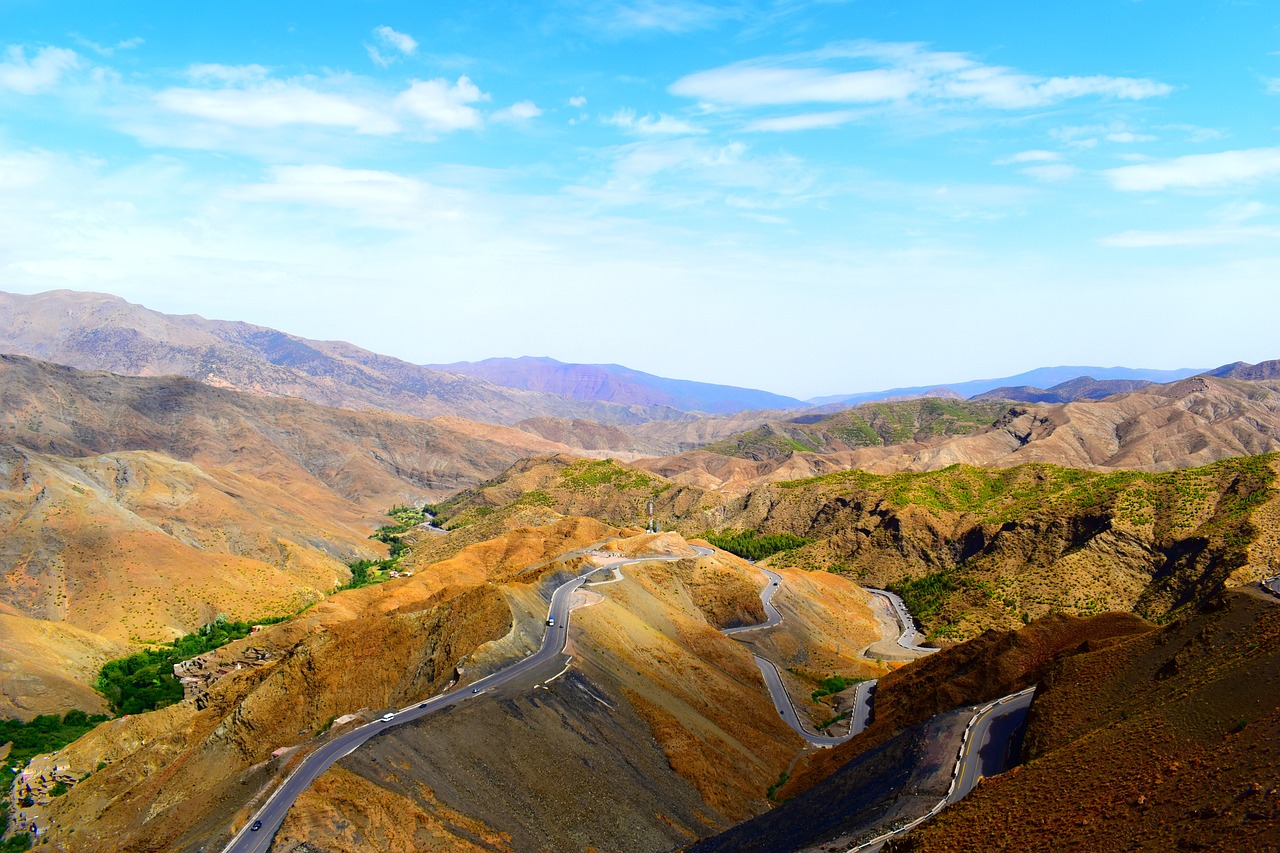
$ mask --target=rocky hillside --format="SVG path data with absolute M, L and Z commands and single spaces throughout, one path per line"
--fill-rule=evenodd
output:
M 526 356 L 518 358 L 492 358 L 477 362 L 429 365 L 442 372 L 476 377 L 504 387 L 554 394 L 585 402 L 594 401 L 646 407 L 659 406 L 685 411 L 725 414 L 748 410 L 802 408 L 806 405 L 798 399 L 759 390 L 662 377 L 614 364 L 582 364 L 564 363 L 551 358 Z
M 1010 407 L 988 427 L 957 435 L 916 435 L 902 443 L 820 453 L 774 441 L 775 456 L 760 452 L 763 461 L 725 458 L 703 450 L 637 462 L 644 468 L 682 483 L 741 494 L 763 483 L 818 475 L 855 468 L 876 473 L 937 470 L 957 463 L 985 467 L 1008 467 L 1033 462 L 1096 470 L 1172 471 L 1234 456 L 1280 450 L 1280 383 L 1273 380 L 1241 380 L 1199 376 L 1168 385 L 1154 385 L 1107 400 L 1038 406 L 1024 405 Z M 737 439 L 716 446 L 737 446 Z M 744 446 L 761 446 L 743 438 Z
M 692 853 L 728 853 L 732 851 L 843 850 L 890 827 L 895 820 L 905 821 L 924 813 L 944 795 L 967 715 L 949 713 L 1037 684 L 1067 656 L 1152 631 L 1152 626 L 1127 613 L 1087 618 L 1050 616 L 1018 631 L 990 631 L 971 641 L 922 659 L 882 677 L 877 684 L 874 721 L 865 731 L 841 746 L 807 755 L 796 764 L 790 779 L 778 792 L 784 805 L 692 847 Z M 933 790 L 920 797 L 919 785 Z
M 958 466 L 934 472 L 879 475 L 854 470 L 768 485 L 736 498 L 673 483 L 619 462 L 545 458 L 522 461 L 502 476 L 455 497 L 440 508 L 448 526 L 463 526 L 522 507 L 539 506 L 609 519 L 615 523 L 644 524 L 650 500 L 657 523 L 690 535 L 738 531 L 793 536 L 806 544 L 769 558 L 771 565 L 845 572 L 866 586 L 899 588 L 933 640 L 947 642 L 973 637 L 989 627 L 1011 628 L 1054 611 L 1083 615 L 1129 609 L 1156 620 L 1210 598 L 1226 586 L 1249 582 L 1280 570 L 1280 493 L 1275 486 L 1280 455 L 1232 457 L 1208 466 L 1164 473 L 1125 471 L 1104 473 L 1036 464 L 993 470 Z
M 194 315 L 166 315 L 106 294 L 63 291 L 29 295 L 0 293 L 0 353 L 15 353 L 75 367 L 135 376 L 181 375 L 211 385 L 260 395 L 298 397 L 320 405 L 352 409 L 376 409 L 427 418 L 448 414 L 486 422 L 509 424 L 532 417 L 578 417 L 609 423 L 637 423 L 681 414 L 661 405 L 622 405 L 506 387 L 469 376 L 435 370 L 365 350 L 344 342 L 311 340 L 248 323 L 212 320 Z
M 1280 718 L 1280 602 L 1258 591 L 1234 591 L 1163 629 L 1059 661 L 1043 681 L 1031 709 L 1025 743 L 1026 765 L 982 783 L 971 795 L 886 850 L 917 853 L 987 849 L 1048 850 L 1071 849 L 1128 849 L 1140 838 L 1143 850 L 1272 850 L 1280 840 L 1280 747 L 1276 739 Z
M 658 851 L 765 810 L 767 790 L 802 745 L 773 709 L 747 647 L 719 632 L 721 623 L 758 616 L 760 575 L 751 565 L 727 555 L 699 558 L 677 535 L 639 536 L 584 518 L 562 518 L 540 508 L 524 508 L 521 527 L 512 518 L 503 533 L 415 571 L 413 577 L 340 593 L 294 618 L 216 652 L 217 660 L 231 660 L 248 644 L 267 650 L 266 665 L 228 673 L 194 701 L 108 723 L 60 752 L 57 760 L 82 780 L 38 812 L 42 826 L 52 822 L 54 850 L 195 850 L 224 841 L 233 818 L 268 779 L 345 722 L 343 715 L 366 709 L 366 718 L 437 692 L 455 679 L 465 683 L 528 653 L 541 638 L 547 595 L 556 582 L 582 567 L 572 552 L 598 542 L 628 555 L 689 553 L 687 560 L 626 566 L 622 579 L 583 590 L 570 637 L 571 669 L 554 680 L 540 677 L 380 736 L 325 775 L 292 812 L 276 844 L 290 850 L 420 849 L 426 844 L 461 850 L 488 840 L 503 849 L 633 849 L 638 840 Z M 822 640 L 820 623 L 839 619 L 858 645 L 876 632 L 861 590 L 834 577 L 822 602 L 796 618 L 798 647 L 825 661 L 840 656 Z
M 803 416 L 787 421 L 771 422 L 756 429 L 703 447 L 706 452 L 756 461 L 767 461 L 795 453 L 835 453 L 867 447 L 895 445 L 942 436 L 966 435 L 985 429 L 1006 412 L 1008 407 L 1002 403 L 973 403 L 937 398 L 927 398 L 907 401 L 868 403 L 852 409 L 825 416 Z

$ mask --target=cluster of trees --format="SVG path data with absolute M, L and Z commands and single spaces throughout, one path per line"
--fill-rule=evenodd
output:
M 183 700 L 183 688 L 172 672 L 174 664 L 220 647 L 249 635 L 252 625 L 247 622 L 233 622 L 220 615 L 215 621 L 202 627 L 198 632 L 186 635 L 156 649 L 146 650 L 109 662 L 102 667 L 95 688 L 106 697 L 115 714 L 135 714 L 164 707 Z
M 357 588 L 380 582 L 386 579 L 386 573 L 397 566 L 400 559 L 410 548 L 400 539 L 402 534 L 427 520 L 427 511 L 405 506 L 397 505 L 388 510 L 387 515 L 395 519 L 397 523 L 380 527 L 369 538 L 387 543 L 389 550 L 389 558 L 380 560 L 370 560 L 362 559 L 348 564 L 351 571 L 351 579 L 339 588 L 340 590 Z
M 707 541 L 719 548 L 749 560 L 759 560 L 780 552 L 797 548 L 807 544 L 808 540 L 789 534 L 779 534 L 761 535 L 751 531 L 727 531 L 721 534 L 710 534 L 706 536 Z
M 5 772 L 11 768 L 24 766 L 34 756 L 59 749 L 75 740 L 109 718 L 105 715 L 89 715 L 81 710 L 70 710 L 60 717 L 56 715 L 40 715 L 28 722 L 16 719 L 0 720 L 0 744 L 11 742 L 12 746 L 3 766 Z M 6 784 L 12 773 L 7 773 Z

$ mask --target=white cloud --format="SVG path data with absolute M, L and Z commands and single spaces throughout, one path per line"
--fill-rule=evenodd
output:
M 0 63 L 0 91 L 7 90 L 30 96 L 57 86 L 64 73 L 79 67 L 79 56 L 73 51 L 65 48 L 45 47 L 38 49 L 32 58 L 28 59 L 22 46 L 15 45 L 9 47 L 5 53 L 4 61 Z
M 491 116 L 492 120 L 502 122 L 519 122 L 526 121 L 541 115 L 542 111 L 533 101 L 525 100 L 513 104 L 509 107 L 495 111 Z
M 1280 95 L 1280 78 L 1273 77 L 1271 78 L 1264 78 L 1265 87 L 1268 94 L 1276 95 Z
M 399 131 L 399 125 L 391 116 L 342 95 L 319 91 L 300 82 L 265 80 L 243 88 L 173 88 L 161 91 L 153 97 L 157 105 L 171 112 L 233 126 L 260 128 L 271 128 L 295 125 L 347 128 L 361 134 L 384 135 Z
M 697 135 L 706 133 L 705 130 L 683 120 L 660 113 L 656 119 L 651 115 L 637 117 L 634 110 L 623 109 L 601 119 L 604 123 L 628 130 L 640 135 L 652 136 Z
M 228 193 L 230 198 L 308 205 L 320 205 L 348 209 L 391 212 L 404 210 L 417 204 L 424 195 L 425 185 L 416 180 L 385 171 L 347 169 L 325 165 L 274 167 L 271 182 L 247 186 Z
M 388 26 L 383 25 L 375 28 L 374 33 L 384 45 L 393 48 L 403 54 L 408 55 L 414 54 L 418 47 L 418 42 L 409 35 L 397 31 Z
M 584 96 L 575 96 L 568 99 L 568 105 L 579 108 L 584 107 L 587 102 L 587 98 Z
M 1237 150 L 1199 155 L 1188 155 L 1160 162 L 1120 167 L 1103 172 L 1117 190 L 1135 192 L 1158 191 L 1172 188 L 1209 189 L 1245 183 L 1280 175 L 1280 147 Z
M 467 76 L 462 76 L 453 84 L 442 78 L 423 81 L 416 81 L 396 98 L 396 106 L 420 119 L 431 129 L 445 132 L 478 127 L 483 123 L 483 115 L 469 104 L 490 100 L 490 95 L 483 93 Z
M 995 165 L 1005 165 L 1027 163 L 1048 163 L 1060 161 L 1063 156 L 1058 152 L 1037 149 L 1023 151 L 995 161 Z
M 835 44 L 820 51 L 798 55 L 766 57 L 690 74 L 671 85 L 671 93 L 715 104 L 749 106 L 813 103 L 892 103 L 909 101 L 938 104 L 955 103 L 997 109 L 1022 109 L 1040 107 L 1087 96 L 1137 100 L 1168 94 L 1173 87 L 1145 78 L 1112 77 L 1103 75 L 1048 77 L 1026 74 L 1007 67 L 982 64 L 961 53 L 930 51 L 919 44 L 864 42 Z
M 384 48 L 398 54 L 407 56 L 415 54 L 419 43 L 410 36 L 384 25 L 375 28 L 373 32 L 382 47 L 366 43 L 365 48 L 371 60 L 376 64 L 384 68 L 389 66 L 400 58 L 383 52 Z
M 838 127 L 854 120 L 861 114 L 856 111 L 850 110 L 841 110 L 783 116 L 754 120 L 747 123 L 743 129 L 749 132 L 791 132 Z

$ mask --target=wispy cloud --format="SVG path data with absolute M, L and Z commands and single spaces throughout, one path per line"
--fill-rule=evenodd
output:
M 728 4 L 710 4 L 677 0 L 640 0 L 636 2 L 613 4 L 591 10 L 588 14 L 596 26 L 615 34 L 625 34 L 656 31 L 670 33 L 683 33 L 711 28 L 726 20 L 738 17 L 738 12 Z
M 1264 78 L 1264 85 L 1268 94 L 1275 95 L 1280 95 L 1280 77 L 1272 77 L 1270 78 Z
M 681 119 L 660 113 L 656 118 L 651 115 L 637 116 L 635 110 L 623 109 L 601 119 L 606 124 L 618 127 L 640 135 L 649 136 L 680 135 L 699 135 L 707 131 Z
M 748 132 L 794 132 L 838 127 L 850 123 L 862 114 L 854 110 L 841 110 L 798 114 L 759 119 L 747 122 L 742 129 Z
M 4 61 L 0 63 L 0 91 L 11 91 L 25 95 L 32 95 L 52 89 L 58 84 L 65 73 L 80 66 L 79 56 L 72 50 L 55 47 L 43 47 L 36 50 L 32 58 L 28 59 L 24 46 L 9 46 L 4 55 Z
M 1280 175 L 1280 147 L 1227 151 L 1211 154 L 1189 155 L 1162 161 L 1114 168 L 1103 172 L 1116 189 L 1129 192 L 1146 192 L 1170 189 L 1214 189 L 1248 183 Z
M 322 91 L 302 81 L 285 81 L 245 77 L 245 84 L 239 87 L 209 88 L 175 87 L 155 93 L 154 101 L 160 108 L 169 112 L 228 125 L 253 128 L 273 128 L 294 125 L 345 128 L 360 134 L 383 135 L 397 132 L 401 127 L 393 117 L 344 95 Z
M 410 35 L 399 32 L 388 26 L 383 25 L 376 27 L 373 32 L 378 44 L 365 44 L 366 50 L 372 61 L 379 66 L 388 67 L 398 58 L 395 54 L 409 56 L 416 53 L 419 43 Z M 391 54 L 383 52 L 392 50 Z
M 1076 176 L 1079 171 L 1075 166 L 1063 163 L 1050 163 L 1038 165 L 1029 166 L 1020 170 L 1023 174 L 1045 183 L 1055 183 L 1068 180 Z
M 1273 242 L 1280 238 L 1280 227 L 1257 225 L 1223 224 L 1203 228 L 1165 231 L 1153 231 L 1131 230 L 1103 238 L 1100 243 L 1106 246 L 1120 248 L 1196 248 L 1264 242 Z
M 1135 100 L 1172 93 L 1172 86 L 1149 79 L 1099 75 L 1043 77 L 977 61 L 962 53 L 931 51 L 921 44 L 860 41 L 832 45 L 822 50 L 803 54 L 764 57 L 691 74 L 672 83 L 671 93 L 714 104 L 745 107 L 824 103 L 866 104 L 911 102 L 927 104 L 953 104 L 1004 110 L 1036 108 L 1086 96 Z
M 567 103 L 571 106 L 578 108 L 584 107 L 588 99 L 584 96 L 576 96 L 569 98 Z
M 72 34 L 73 40 L 83 46 L 88 48 L 100 56 L 107 58 L 112 57 L 116 52 L 135 49 L 145 43 L 145 39 L 137 37 L 121 40 L 111 45 L 104 45 L 77 34 Z
M 528 121 L 541 115 L 543 111 L 532 101 L 526 100 L 515 103 L 508 107 L 495 111 L 491 116 L 491 120 L 501 122 L 512 122 L 516 123 Z
M 1004 165 L 1030 163 L 1048 163 L 1060 161 L 1062 157 L 1061 153 L 1047 150 L 1036 149 L 1023 151 L 995 161 L 995 165 Z

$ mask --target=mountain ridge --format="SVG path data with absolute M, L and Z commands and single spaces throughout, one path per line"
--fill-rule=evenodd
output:
M 502 386 L 557 394 L 583 401 L 592 400 L 634 405 L 663 405 L 686 411 L 702 411 L 711 414 L 729 414 L 748 410 L 798 408 L 805 407 L 805 401 L 765 391 L 697 381 L 662 377 L 616 364 L 588 364 L 563 362 L 547 357 L 522 356 L 517 358 L 495 357 L 476 362 L 426 365 L 438 370 L 481 378 Z

